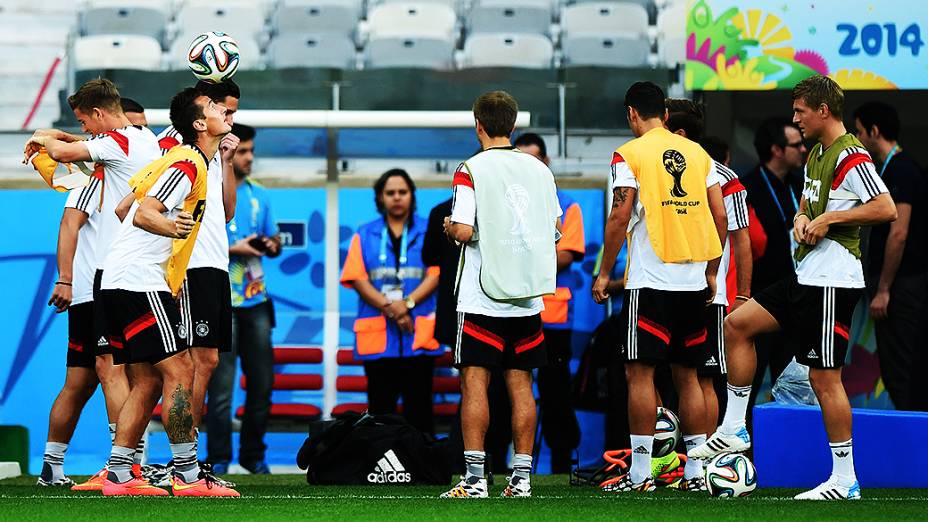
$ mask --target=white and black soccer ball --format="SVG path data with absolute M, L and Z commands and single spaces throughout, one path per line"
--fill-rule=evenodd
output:
M 757 487 L 757 479 L 755 467 L 745 455 L 737 453 L 723 453 L 713 458 L 709 463 L 706 469 L 706 483 L 710 495 L 717 497 L 744 497 L 753 492 Z
M 200 34 L 194 38 L 188 49 L 187 56 L 188 66 L 197 79 L 217 83 L 230 79 L 235 73 L 239 65 L 240 57 L 237 42 L 230 36 L 224 33 L 212 31 Z
M 681 439 L 681 424 L 676 414 L 667 408 L 657 407 L 657 417 L 652 448 L 652 458 L 659 458 L 668 455 L 675 450 Z

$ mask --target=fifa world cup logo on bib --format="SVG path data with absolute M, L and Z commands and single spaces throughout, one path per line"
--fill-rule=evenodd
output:
M 508 232 L 512 235 L 521 236 L 530 233 L 526 220 L 525 214 L 528 208 L 530 201 L 529 193 L 525 187 L 519 184 L 513 184 L 506 187 L 505 198 L 511 212 L 513 225 Z
M 688 195 L 683 189 L 682 184 L 682 177 L 686 169 L 686 162 L 684 156 L 679 152 L 670 148 L 663 153 L 662 161 L 665 169 L 673 178 L 674 185 L 670 192 L 672 197 L 682 198 Z

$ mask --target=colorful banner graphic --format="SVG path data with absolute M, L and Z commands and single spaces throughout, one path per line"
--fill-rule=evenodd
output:
M 790 89 L 803 79 L 816 74 L 829 75 L 846 90 L 928 89 L 928 50 L 924 49 L 928 28 L 928 3 L 921 0 L 872 0 L 866 1 L 824 0 L 783 1 L 763 0 L 691 0 L 687 10 L 685 86 L 687 90 L 757 90 Z

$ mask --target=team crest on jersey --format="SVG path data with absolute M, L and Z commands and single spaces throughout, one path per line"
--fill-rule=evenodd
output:
M 195 332 L 198 337 L 206 337 L 209 333 L 210 330 L 207 321 L 199 321 L 196 325 Z
M 686 169 L 686 164 L 685 157 L 678 151 L 673 149 L 669 149 L 663 152 L 662 160 L 665 170 L 673 177 L 674 185 L 670 192 L 672 197 L 682 198 L 688 196 L 682 186 L 682 177 Z
M 187 328 L 185 324 L 180 322 L 177 326 L 177 334 L 179 338 L 184 339 L 187 337 Z

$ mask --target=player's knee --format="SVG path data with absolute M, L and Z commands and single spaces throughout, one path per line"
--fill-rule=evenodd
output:
M 645 364 L 635 362 L 637 363 L 627 363 L 625 366 L 626 378 L 629 383 L 647 382 L 649 379 L 653 379 L 654 368 Z
M 818 397 L 826 396 L 835 392 L 837 387 L 843 386 L 840 379 L 840 373 L 836 370 L 814 369 L 810 369 L 809 376 L 810 384 Z
M 214 370 L 218 367 L 219 361 L 219 355 L 218 350 L 197 348 L 197 349 L 190 350 L 193 356 L 193 364 L 196 372 L 202 374 L 212 374 Z
M 108 384 L 117 381 L 124 381 L 126 378 L 125 366 L 121 365 L 114 365 L 110 357 L 97 357 L 95 363 L 95 370 L 101 383 Z
M 188 351 L 184 351 L 161 361 L 155 365 L 163 380 L 172 382 L 177 381 L 185 382 L 192 381 L 194 369 L 194 363 Z
M 747 336 L 747 324 L 745 320 L 736 314 L 732 314 L 725 318 L 723 325 L 724 335 L 726 340 L 744 340 Z

